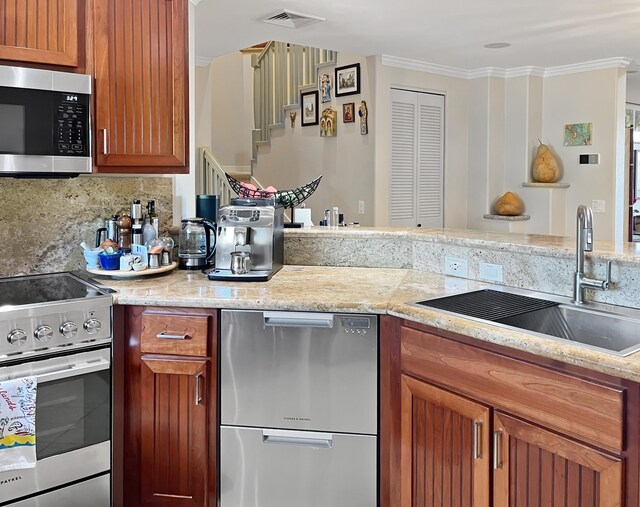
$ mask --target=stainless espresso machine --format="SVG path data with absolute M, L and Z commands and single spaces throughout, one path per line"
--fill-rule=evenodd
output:
M 235 281 L 267 281 L 282 267 L 284 259 L 284 209 L 280 204 L 275 205 L 272 199 L 238 199 L 231 199 L 231 204 L 219 208 L 215 260 L 215 269 L 208 272 L 208 278 L 212 280 Z

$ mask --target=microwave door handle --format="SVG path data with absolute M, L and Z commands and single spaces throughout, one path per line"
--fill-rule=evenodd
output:
M 317 448 L 331 448 L 333 445 L 333 435 L 326 433 L 307 432 L 278 430 L 263 430 L 263 444 L 292 445 Z
M 53 381 L 78 376 L 103 370 L 110 369 L 110 361 L 106 359 L 100 359 L 94 361 L 68 365 L 64 368 L 44 373 L 34 375 L 37 379 L 38 383 Z
M 334 322 L 334 318 L 333 314 L 321 313 L 299 312 L 281 312 L 275 311 L 273 312 L 263 312 L 264 326 L 277 327 L 291 327 L 314 328 L 321 328 L 328 329 L 333 328 Z

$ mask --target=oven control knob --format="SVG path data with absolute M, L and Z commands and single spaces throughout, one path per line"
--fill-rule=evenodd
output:
M 100 332 L 102 326 L 101 322 L 97 319 L 93 318 L 91 318 L 84 322 L 83 326 L 86 332 L 91 335 L 96 334 Z
M 15 329 L 8 334 L 7 339 L 10 344 L 16 346 L 20 346 L 25 343 L 27 339 L 27 335 L 25 331 L 21 329 Z
M 62 324 L 59 329 L 60 333 L 66 338 L 70 338 L 74 337 L 77 333 L 78 329 L 77 325 L 73 322 L 69 321 Z
M 53 331 L 51 327 L 46 325 L 42 325 L 35 330 L 34 335 L 37 341 L 40 342 L 45 343 L 51 340 L 53 336 Z

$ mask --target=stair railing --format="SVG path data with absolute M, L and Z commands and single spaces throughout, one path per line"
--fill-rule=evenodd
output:
M 284 125 L 285 109 L 299 106 L 299 98 L 300 88 L 316 83 L 318 67 L 335 64 L 337 52 L 328 50 L 272 41 L 264 49 L 260 54 L 252 55 L 252 66 L 254 70 L 254 120 L 255 128 L 253 133 L 254 151 L 254 158 L 256 153 L 255 148 L 259 143 L 270 143 L 270 128 Z

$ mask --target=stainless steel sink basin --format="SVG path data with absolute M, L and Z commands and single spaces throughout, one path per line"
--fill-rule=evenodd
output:
M 510 326 L 572 341 L 582 345 L 604 350 L 624 356 L 632 353 L 640 349 L 640 320 L 628 318 L 599 310 L 591 310 L 587 308 L 567 305 L 559 305 L 502 319 L 498 322 Z
M 528 331 L 533 334 L 556 340 L 571 341 L 579 346 L 606 352 L 614 355 L 625 356 L 640 350 L 640 310 L 612 306 L 594 303 L 586 305 L 575 305 L 567 298 L 506 287 L 492 287 L 488 289 L 470 292 L 414 303 L 420 306 L 434 307 L 448 313 L 465 316 L 472 320 L 493 324 L 502 327 Z

